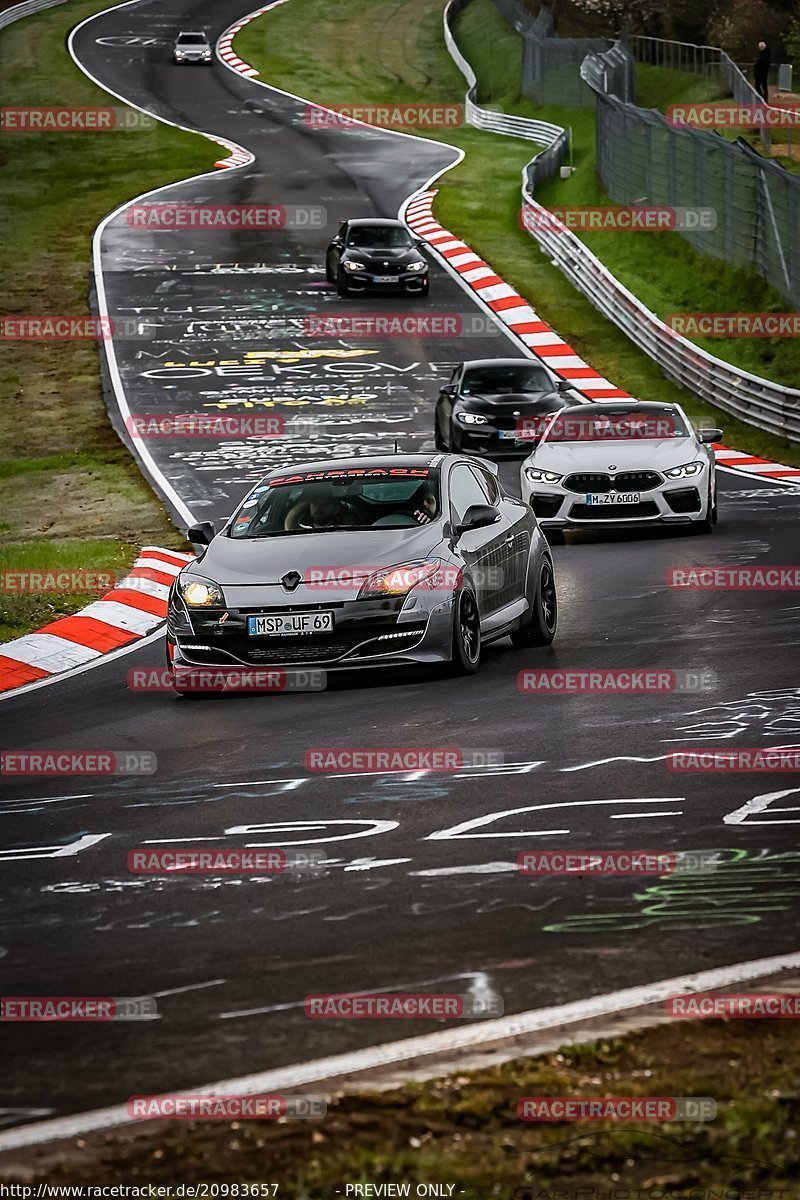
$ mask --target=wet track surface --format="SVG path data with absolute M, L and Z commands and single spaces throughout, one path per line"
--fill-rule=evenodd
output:
M 154 750 L 158 773 L 138 778 L 4 781 L 2 792 L 0 955 L 5 995 L 156 995 L 161 1019 L 145 1024 L 17 1026 L 4 1053 L 6 1122 L 23 1121 L 26 1108 L 68 1113 L 146 1093 L 185 1087 L 440 1028 L 436 1022 L 309 1021 L 302 1010 L 305 994 L 374 989 L 501 993 L 508 1013 L 795 948 L 800 900 L 797 795 L 788 774 L 690 775 L 668 771 L 663 758 L 670 748 L 790 746 L 800 737 L 800 690 L 794 686 L 798 604 L 796 592 L 698 592 L 670 589 L 666 572 L 680 565 L 796 563 L 800 491 L 720 473 L 720 526 L 711 538 L 680 533 L 583 536 L 554 551 L 562 615 L 557 641 L 548 651 L 514 650 L 507 641 L 487 649 L 479 675 L 459 680 L 418 673 L 348 679 L 320 693 L 194 703 L 126 688 L 127 672 L 164 661 L 160 641 L 91 671 L 3 703 L 4 747 Z M 450 149 L 382 134 L 311 130 L 302 121 L 303 103 L 271 93 L 217 65 L 202 71 L 171 66 L 166 41 L 182 25 L 217 35 L 247 6 L 141 3 L 102 15 L 82 28 L 74 47 L 85 67 L 124 96 L 185 125 L 233 138 L 257 155 L 253 166 L 162 191 L 157 199 L 324 205 L 327 227 L 265 234 L 152 235 L 115 218 L 103 238 L 103 255 L 111 312 L 148 321 L 152 337 L 119 341 L 115 350 L 132 412 L 260 411 L 322 416 L 323 425 L 273 442 L 160 441 L 150 445 L 157 468 L 197 519 L 224 516 L 257 475 L 276 461 L 375 450 L 430 448 L 432 403 L 448 362 L 516 351 L 498 334 L 432 340 L 312 338 L 302 323 L 311 314 L 366 310 L 366 301 L 342 301 L 324 283 L 321 254 L 344 216 L 395 213 L 407 194 L 454 158 Z M 322 878 L 148 878 L 128 873 L 128 851 L 146 845 L 282 845 L 324 850 L 332 862 Z M 525 878 L 513 868 L 519 851 L 533 849 L 719 850 L 717 872 L 681 878 Z M 303 761 L 312 746 L 476 747 L 501 753 L 503 766 L 427 775 L 310 776 Z M 714 677 L 705 693 L 642 696 L 544 696 L 519 692 L 518 671 L 542 667 L 687 669 Z M 478 313 L 456 282 L 434 265 L 426 311 Z M 113 50 L 98 37 L 163 36 L 161 47 Z M 369 313 L 411 311 L 414 301 L 369 301 Z M 511 487 L 518 468 L 505 464 L 501 475 Z M 747 802 L 776 792 L 758 811 Z

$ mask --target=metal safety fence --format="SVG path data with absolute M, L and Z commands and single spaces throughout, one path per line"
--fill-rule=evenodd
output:
M 0 30 L 23 18 L 67 2 L 67 0 L 24 0 L 26 1 L 0 12 Z
M 742 139 L 730 142 L 715 131 L 677 126 L 661 112 L 638 108 L 604 92 L 601 81 L 602 69 L 596 56 L 589 56 L 580 70 L 595 96 L 597 123 L 596 144 L 597 170 L 609 195 L 616 203 L 705 209 L 715 213 L 714 225 L 705 222 L 702 228 L 680 230 L 681 236 L 699 252 L 739 268 L 754 271 L 795 306 L 800 306 L 800 176 L 793 175 L 778 164 L 762 157 Z
M 554 125 L 515 117 L 525 125 L 518 125 L 514 134 L 545 146 L 522 170 L 522 224 L 554 264 L 558 266 L 569 280 L 639 348 L 660 365 L 665 374 L 703 399 L 751 425 L 796 442 L 800 441 L 800 390 L 785 387 L 742 370 L 706 352 L 670 328 L 653 313 L 608 270 L 571 230 L 554 218 L 533 196 L 537 182 L 556 171 L 567 154 L 567 131 Z M 450 23 L 469 0 L 450 0 L 444 12 L 444 37 L 450 53 L 467 80 L 469 88 L 468 122 L 484 129 L 492 129 L 486 118 L 496 119 L 498 115 L 478 106 L 476 79 L 471 67 L 459 50 Z M 611 96 L 604 98 L 624 108 L 631 107 Z M 494 0 L 499 6 L 513 4 L 514 0 Z M 545 169 L 536 166 L 544 160 L 548 163 Z
M 521 86 L 522 94 L 535 99 L 542 104 L 555 104 L 591 109 L 594 105 L 593 91 L 585 83 L 580 72 L 580 66 L 586 55 L 592 52 L 599 53 L 609 50 L 614 43 L 608 38 L 561 39 L 555 34 L 553 17 L 550 9 L 543 4 L 535 20 L 522 31 L 523 41 L 522 75 Z M 494 0 L 500 5 L 517 7 L 515 0 Z
M 763 107 L 764 101 L 738 64 L 721 48 L 638 35 L 634 35 L 625 39 L 636 61 L 652 66 L 696 74 L 718 82 L 722 90 L 729 94 L 738 105 Z M 790 158 L 800 149 L 800 124 L 794 122 L 796 111 L 771 102 L 769 106 L 774 124 L 760 126 L 759 131 L 762 144 L 768 150 L 774 144 Z
M 468 0 L 449 0 L 444 13 L 444 35 L 449 53 L 467 81 L 468 89 L 465 98 L 465 118 L 467 123 L 476 128 L 535 142 L 547 148 L 558 146 L 565 152 L 568 145 L 568 135 L 562 127 L 548 122 L 525 118 L 482 107 L 477 104 L 477 79 L 469 63 L 460 52 L 451 29 L 451 20 L 467 6 Z M 558 154 L 552 157 L 553 171 L 559 166 Z

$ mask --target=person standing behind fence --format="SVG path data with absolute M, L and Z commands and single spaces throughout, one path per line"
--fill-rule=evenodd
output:
M 758 46 L 758 55 L 753 68 L 755 89 L 765 102 L 769 103 L 768 79 L 771 60 L 770 50 L 764 41 L 759 41 Z

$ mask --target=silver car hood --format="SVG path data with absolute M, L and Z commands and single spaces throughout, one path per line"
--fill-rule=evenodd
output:
M 436 556 L 437 547 L 443 550 L 441 524 L 438 520 L 428 525 L 414 528 L 389 527 L 353 532 L 341 531 L 295 534 L 257 539 L 236 539 L 221 535 L 215 537 L 202 558 L 182 572 L 182 576 L 194 575 L 213 580 L 223 586 L 228 604 L 235 608 L 279 601 L 318 603 L 331 595 L 340 600 L 353 599 L 358 593 L 361 580 L 377 569 Z M 316 581 L 316 586 L 301 584 L 293 591 L 284 590 L 280 582 L 283 576 L 295 571 L 305 580 Z M 341 582 L 334 584 L 332 593 L 320 584 L 320 579 L 338 579 L 341 572 Z M 355 579 L 349 587 L 345 581 Z
M 692 438 L 662 439 L 599 440 L 583 442 L 546 442 L 536 447 L 525 464 L 561 472 L 606 472 L 610 470 L 636 470 L 649 469 L 660 471 L 694 460 L 698 453 L 698 443 Z

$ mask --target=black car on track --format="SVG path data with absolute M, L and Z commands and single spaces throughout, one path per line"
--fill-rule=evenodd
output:
M 426 297 L 429 289 L 429 265 L 421 250 L 422 244 L 400 220 L 370 218 L 348 220 L 343 223 L 329 245 L 326 256 L 326 276 L 329 283 L 335 284 L 340 295 L 368 292 L 401 292 Z
M 450 380 L 441 388 L 435 411 L 435 442 L 437 449 L 498 457 L 524 457 L 531 449 L 531 440 L 544 417 L 584 398 L 567 381 L 558 379 L 544 364 L 525 358 L 499 358 L 467 361 L 456 367 Z

